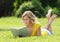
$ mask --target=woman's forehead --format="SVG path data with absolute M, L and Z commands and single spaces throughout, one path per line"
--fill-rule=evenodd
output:
M 21 18 L 25 19 L 29 19 L 29 17 L 27 16 L 25 16 Z

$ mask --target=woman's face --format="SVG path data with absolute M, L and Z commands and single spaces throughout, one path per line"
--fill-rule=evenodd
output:
M 31 24 L 31 20 L 28 16 L 24 16 L 22 19 L 23 23 L 25 26 L 29 26 Z

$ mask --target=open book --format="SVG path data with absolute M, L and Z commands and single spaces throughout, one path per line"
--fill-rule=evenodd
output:
M 16 28 L 12 28 L 10 29 L 14 37 L 22 37 L 29 36 L 29 31 L 28 33 L 27 27 L 23 27 L 18 29 Z

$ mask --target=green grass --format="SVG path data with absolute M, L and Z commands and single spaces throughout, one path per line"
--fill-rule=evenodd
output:
M 22 23 L 22 22 L 21 18 L 11 17 L 3 17 L 1 18 L 0 19 L 0 42 L 60 42 L 60 19 L 59 21 L 60 18 L 56 18 L 52 24 L 53 34 L 52 36 L 35 36 L 31 37 L 33 36 L 29 37 L 19 38 L 14 38 L 14 37 L 11 32 L 12 31 L 4 30 L 4 29 L 14 28 L 18 28 L 23 26 Z M 47 22 L 46 18 L 41 18 L 39 19 L 38 19 L 41 24 L 42 28 L 46 23 Z M 2 28 L 3 30 L 1 30 Z

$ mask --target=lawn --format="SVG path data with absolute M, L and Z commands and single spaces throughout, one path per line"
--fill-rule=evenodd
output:
M 31 37 L 33 36 L 29 37 L 18 38 L 14 38 L 14 37 L 11 32 L 12 31 L 10 31 L 6 29 L 15 28 L 19 28 L 23 26 L 22 23 L 22 19 L 21 18 L 13 17 L 4 17 L 0 18 L 0 42 L 60 42 L 60 27 L 59 29 L 60 25 L 60 20 L 59 22 L 60 18 L 56 18 L 52 24 L 53 34 L 54 35 L 48 36 L 35 36 Z M 42 27 L 46 24 L 47 21 L 46 18 L 39 18 L 38 20 L 40 23 Z

